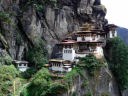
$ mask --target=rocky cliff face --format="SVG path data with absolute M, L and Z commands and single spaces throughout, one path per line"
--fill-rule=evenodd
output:
M 48 51 L 49 55 L 50 56 L 56 43 L 63 39 L 68 34 L 74 31 L 79 29 L 79 28 L 83 23 L 87 23 L 92 22 L 99 28 L 102 29 L 103 27 L 107 22 L 105 18 L 106 12 L 106 8 L 102 5 L 101 4 L 100 0 L 0 0 L 0 30 L 1 28 L 0 35 L 0 47 L 6 50 L 14 60 L 15 59 L 21 60 L 26 58 L 26 54 L 29 49 L 30 48 L 36 46 L 40 42 L 44 41 L 45 47 Z M 83 80 L 81 77 L 77 78 L 74 82 L 74 85 L 71 91 L 69 89 L 69 92 L 74 91 L 79 95 L 76 96 L 82 96 L 90 90 L 92 90 L 96 92 L 94 96 L 119 96 L 118 92 L 117 91 L 115 82 L 113 77 L 107 68 L 102 68 L 98 76 L 97 81 L 97 85 L 93 84 L 96 82 L 94 78 L 90 79 L 89 77 L 89 83 L 88 88 L 81 88 L 81 83 L 82 85 Z M 64 93 L 66 94 L 60 96 L 72 96 L 68 93 Z M 108 94 L 110 95 L 104 95 L 103 93 Z M 86 76 L 86 71 L 85 74 Z
M 39 43 L 40 40 L 43 40 L 45 42 L 45 46 L 47 49 L 49 53 L 49 55 L 51 55 L 54 45 L 59 41 L 63 39 L 65 35 L 69 33 L 79 29 L 79 27 L 82 23 L 91 22 L 95 22 L 96 26 L 101 28 L 106 22 L 105 18 L 104 17 L 106 13 L 106 9 L 102 4 L 101 6 L 100 0 L 45 0 L 1 0 L 0 3 L 0 9 L 1 15 L 0 19 L 1 19 L 0 25 L 1 29 L 1 36 L 5 38 L 3 39 L 5 40 L 1 39 L 1 42 L 5 41 L 4 46 L 6 45 L 8 51 L 12 57 L 14 59 L 18 59 L 20 60 L 25 58 L 25 51 L 26 53 L 30 46 L 31 47 Z M 4 15 L 6 16 L 5 20 L 1 17 Z
M 73 85 L 68 92 L 60 95 L 61 96 L 120 96 L 120 95 L 118 87 L 118 83 L 117 85 L 116 82 L 114 78 L 111 73 L 107 67 L 101 67 L 99 71 L 97 71 L 94 77 L 90 77 L 85 69 L 83 72 L 83 76 L 79 76 L 74 80 Z M 126 96 L 128 95 L 123 95 Z

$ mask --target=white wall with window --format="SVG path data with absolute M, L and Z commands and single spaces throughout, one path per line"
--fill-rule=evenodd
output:
M 114 31 L 109 31 L 108 36 L 108 38 L 112 38 L 117 37 L 117 31 L 113 30 Z
M 26 63 L 19 63 L 17 67 L 18 67 L 18 69 L 22 72 L 26 71 L 28 68 L 28 64 Z
M 102 37 L 100 35 L 96 35 L 90 36 L 92 35 L 88 36 L 90 35 L 86 36 L 78 36 L 77 39 L 78 43 L 80 41 L 96 41 L 100 39 Z
M 63 69 L 63 63 L 61 62 L 52 62 L 51 65 L 51 69 L 54 71 L 61 71 L 62 73 Z
M 92 41 L 92 37 L 90 36 L 79 36 L 78 38 L 77 36 L 77 41 Z
M 75 52 L 74 48 L 63 48 L 63 52 L 62 59 L 66 60 L 73 61 L 75 57 Z

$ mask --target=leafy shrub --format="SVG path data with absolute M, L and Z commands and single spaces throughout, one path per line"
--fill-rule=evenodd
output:
M 24 72 L 23 72 L 20 74 L 24 77 L 22 78 L 29 79 L 38 71 L 34 68 L 30 68 L 28 69 Z
M 89 84 L 89 81 L 88 80 L 84 80 L 81 86 L 82 87 L 84 88 L 85 87 Z
M 4 52 L 0 57 L 0 65 L 11 65 L 12 63 L 12 59 L 8 54 Z
M 8 65 L 4 65 L 0 67 L 0 93 L 4 95 L 0 95 L 3 96 L 11 96 L 8 94 L 12 94 L 11 87 L 12 87 L 14 78 L 18 75 L 19 72 L 17 70 L 13 65 L 7 66 Z
M 47 92 L 46 96 L 55 96 L 59 94 L 61 94 L 67 91 L 68 90 L 66 86 L 62 84 L 58 83 L 60 82 L 57 82 L 50 84 L 50 86 Z
M 47 69 L 43 68 L 40 70 L 34 75 L 32 80 L 30 84 L 27 88 L 28 96 L 44 96 L 42 95 L 40 94 L 46 94 L 47 90 L 48 90 L 49 86 L 51 80 L 49 71 Z
M 10 80 L 14 78 L 19 74 L 17 70 L 13 65 L 8 66 L 6 65 L 2 65 L 4 66 L 0 67 L 0 74 L 1 78 L 0 79 L 4 79 L 1 81 L 6 80 Z
M 85 94 L 85 96 L 93 96 L 91 92 L 87 92 L 89 93 Z
M 50 74 L 48 70 L 49 69 L 43 68 L 38 72 L 36 73 L 32 81 L 33 84 L 35 85 L 39 85 L 43 83 L 44 80 L 45 81 L 46 79 L 46 83 L 48 81 L 50 81 Z M 44 85 L 45 84 L 43 84 L 43 85 Z
M 79 67 L 84 68 L 86 68 L 88 70 L 89 74 L 93 76 L 95 72 L 96 71 L 100 68 L 102 68 L 100 67 L 104 65 L 100 62 L 100 61 L 96 59 L 96 57 L 92 55 L 89 55 L 83 58 L 81 58 L 79 64 L 80 62 Z
M 66 85 L 70 87 L 73 83 L 74 80 L 79 74 L 75 68 L 74 69 L 65 75 L 64 80 Z
M 20 96 L 29 96 L 28 93 L 27 89 L 25 87 L 22 92 L 21 91 Z
M 10 15 L 8 13 L 0 11 L 0 21 L 4 22 L 9 23 L 11 22 L 10 17 Z
M 41 69 L 41 67 L 43 67 L 44 64 L 46 64 L 48 61 L 47 61 L 47 55 L 48 55 L 46 49 L 44 48 L 44 45 L 42 44 L 43 41 L 39 41 L 39 42 L 37 42 L 37 45 L 36 44 L 34 48 L 30 48 L 29 51 L 27 52 L 27 58 L 30 63 L 36 66 L 35 67 L 36 69 Z M 33 66 L 34 67 L 34 66 Z

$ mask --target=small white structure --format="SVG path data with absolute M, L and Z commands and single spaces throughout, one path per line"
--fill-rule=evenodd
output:
M 112 38 L 117 37 L 117 31 L 116 30 L 117 26 L 113 24 L 108 24 L 106 27 L 108 32 L 107 33 L 107 38 Z
M 60 43 L 63 45 L 62 54 L 62 59 L 65 60 L 73 61 L 75 57 L 75 44 L 77 43 L 73 40 L 65 40 Z
M 49 64 L 51 68 L 49 68 L 53 71 L 66 72 L 68 72 L 72 70 L 72 68 L 71 63 L 64 61 L 66 60 L 55 59 L 51 59 L 50 61 L 49 59 Z
M 117 37 L 117 31 L 116 30 L 114 31 L 115 30 L 110 30 L 108 36 L 109 34 L 109 38 L 112 38 Z
M 22 61 L 14 60 L 13 62 L 20 71 L 23 72 L 27 70 L 29 68 L 28 65 L 29 62 L 27 61 Z

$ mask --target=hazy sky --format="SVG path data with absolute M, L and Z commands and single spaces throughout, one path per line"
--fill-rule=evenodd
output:
M 128 28 L 128 0 L 101 0 L 101 3 L 106 6 L 107 10 L 107 13 L 106 18 L 108 19 L 109 23 L 113 23 L 122 27 Z

